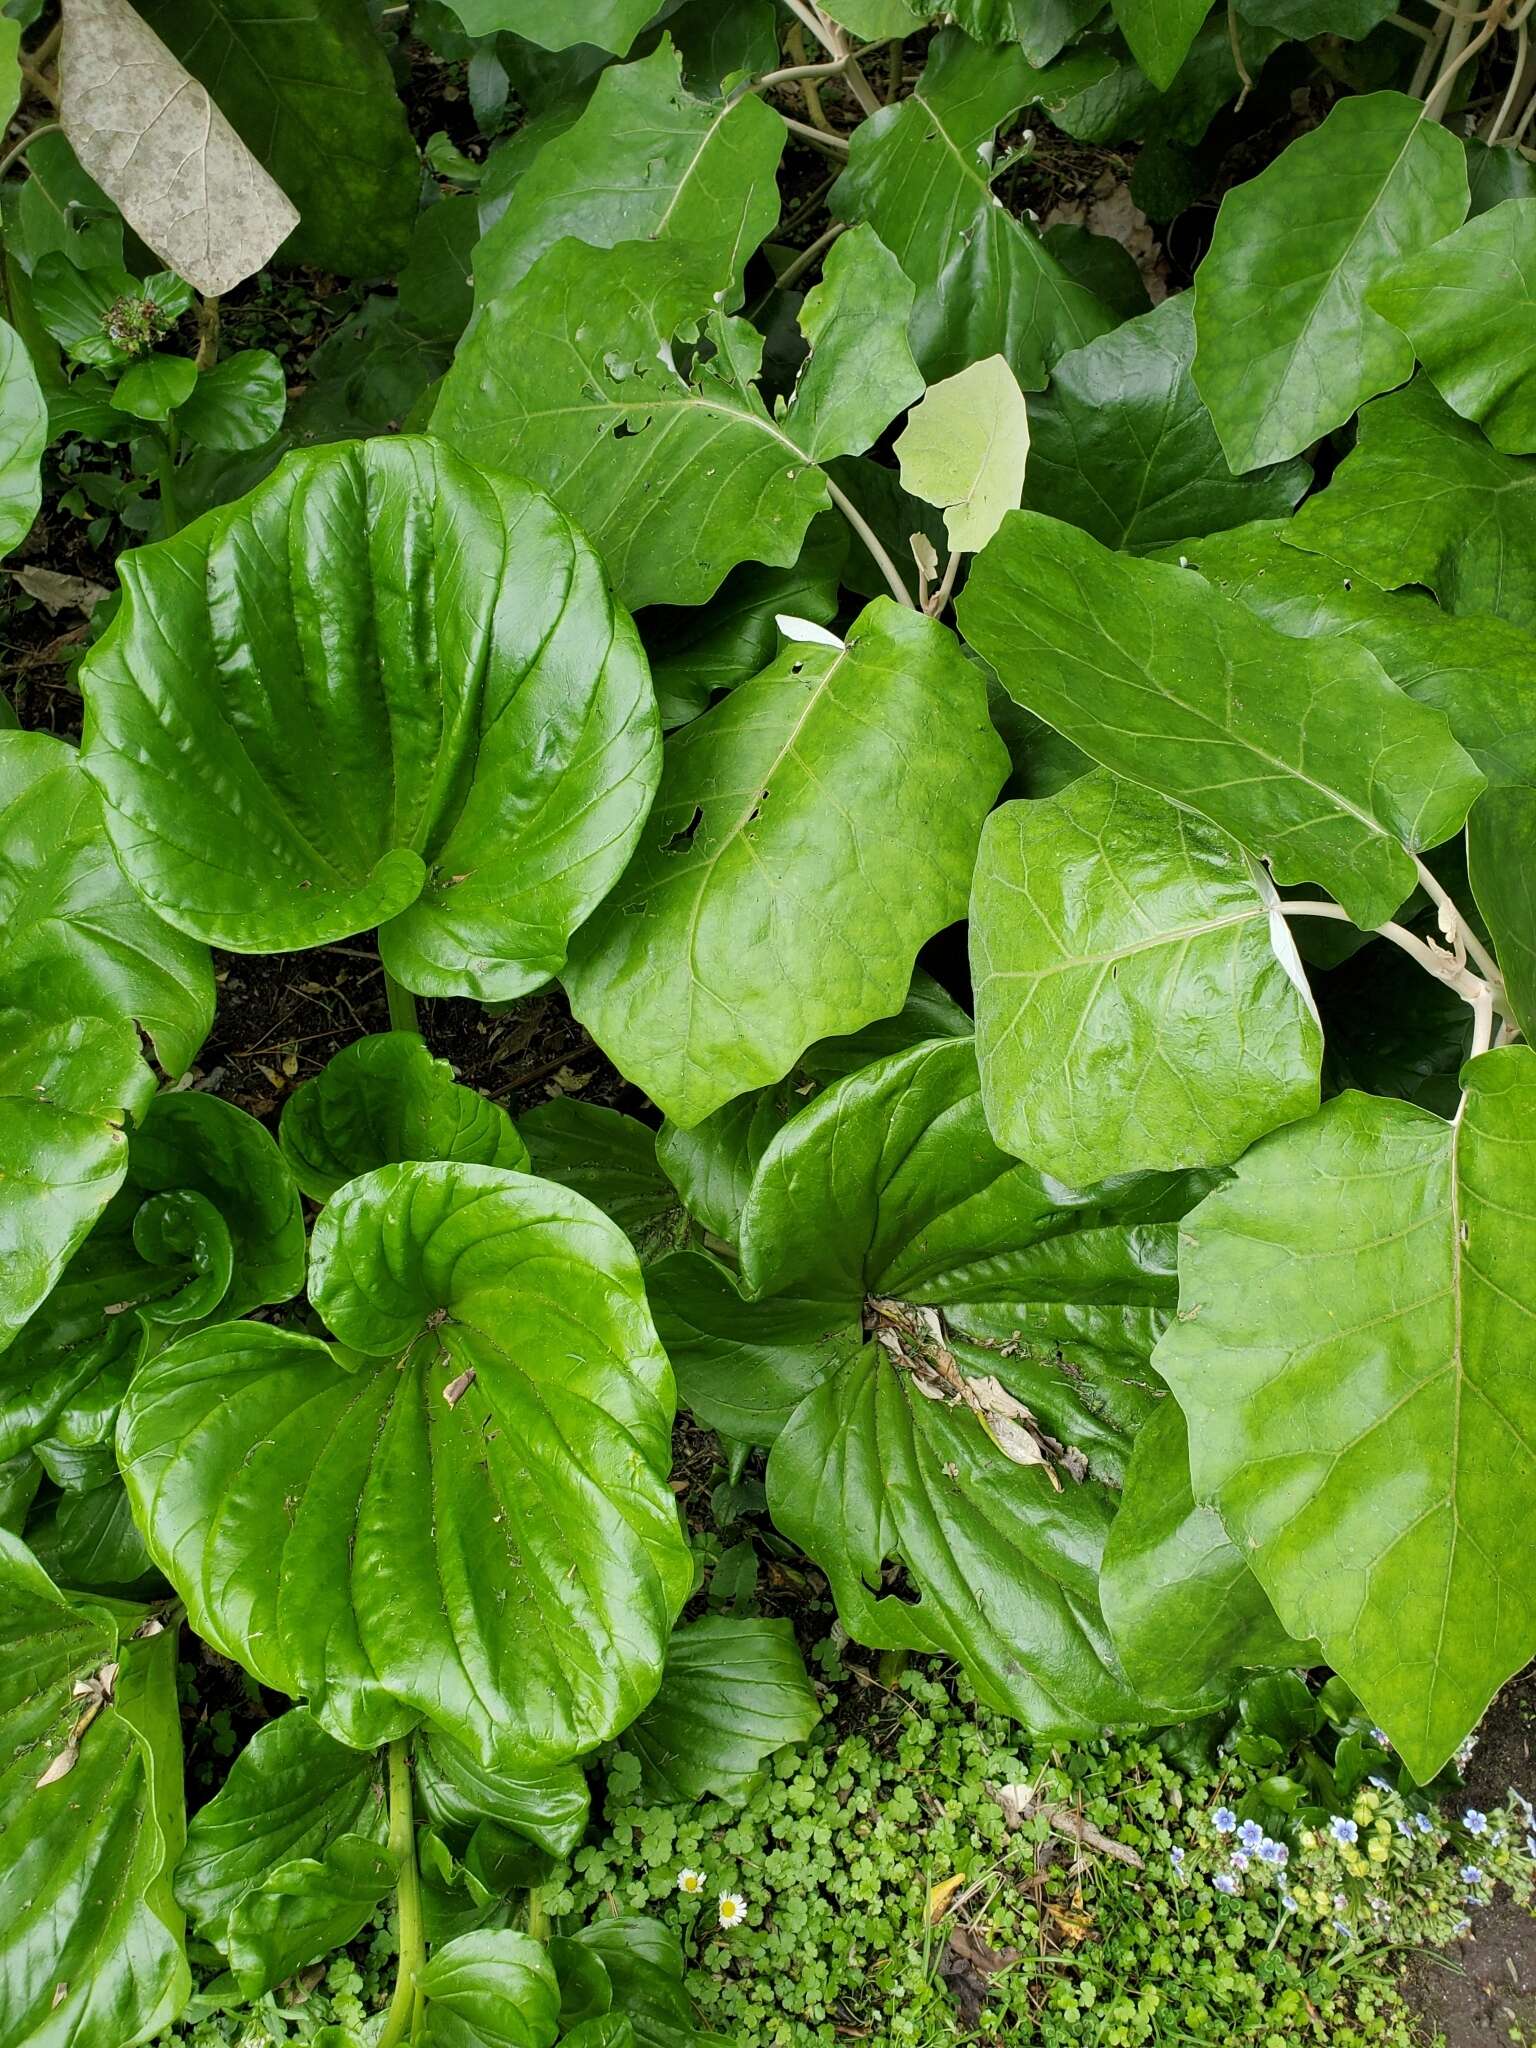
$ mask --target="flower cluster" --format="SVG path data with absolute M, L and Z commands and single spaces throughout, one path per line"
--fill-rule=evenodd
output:
M 1437 1816 L 1379 1776 L 1362 1783 L 1345 1810 L 1298 1827 L 1277 1812 L 1269 1824 L 1292 1836 L 1289 1842 L 1222 1803 L 1194 1822 L 1194 1846 L 1170 1849 L 1170 1865 L 1180 1882 L 1200 1881 L 1228 1900 L 1272 1901 L 1274 1908 L 1336 1944 L 1389 1937 L 1395 1942 L 1444 1942 L 1467 1930 L 1469 1908 L 1486 1902 L 1501 1881 L 1525 1904 L 1536 1890 L 1536 1811 L 1520 1794 L 1511 1792 L 1509 1808 L 1487 1813 L 1469 1805 L 1459 1816 Z

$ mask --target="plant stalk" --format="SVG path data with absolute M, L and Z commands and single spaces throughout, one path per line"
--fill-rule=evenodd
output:
M 536 1884 L 528 1888 L 525 1919 L 525 1930 L 530 1938 L 545 1945 L 549 1941 L 552 1930 L 552 1924 L 544 1903 L 542 1887 Z
M 918 608 L 907 585 L 880 540 L 858 509 L 829 475 L 825 479 L 828 494 L 861 539 L 880 568 L 896 600 L 911 609 Z
M 398 1967 L 394 1992 L 376 2048 L 396 2048 L 411 2037 L 421 2001 L 414 1981 L 426 1958 L 421 1886 L 416 1856 L 408 1740 L 402 1739 L 388 1745 L 389 1849 L 397 1868 Z
M 161 520 L 161 539 L 169 539 L 181 529 L 176 490 L 176 455 L 174 427 L 167 421 L 165 433 L 160 439 L 157 466 Z
M 420 1032 L 416 1002 L 413 994 L 405 988 L 385 969 L 384 978 L 390 1028 L 395 1031 Z
M 62 123 L 55 121 L 42 123 L 25 133 L 0 160 L 0 179 L 2 179 L 38 138 L 51 134 L 62 132 Z

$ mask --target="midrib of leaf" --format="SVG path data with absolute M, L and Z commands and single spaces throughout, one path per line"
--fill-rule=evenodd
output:
M 1095 954 L 1065 956 L 1043 968 L 1004 971 L 993 969 L 987 979 L 1001 981 L 1041 981 L 1053 975 L 1079 968 L 1112 965 L 1119 960 L 1171 946 L 1188 944 L 1204 935 L 1242 924 L 1268 918 L 1268 910 L 1260 905 L 1186 926 L 1172 927 L 1141 940 Z
M 1287 364 L 1293 364 L 1317 317 L 1324 299 L 1333 287 L 1367 228 L 1375 219 L 1386 193 L 1395 180 L 1418 134 L 1423 113 L 1409 131 L 1397 155 L 1382 177 L 1369 204 L 1344 249 L 1328 271 L 1318 274 L 1325 280 L 1315 295 Z M 1357 297 L 1363 297 L 1363 287 Z
M 1456 1555 L 1462 1534 L 1457 1489 L 1460 1462 L 1462 1397 L 1464 1391 L 1462 1233 L 1459 1149 L 1469 1095 L 1463 1093 L 1452 1127 L 1448 1179 L 1451 1273 L 1453 1406 L 1450 1453 L 1451 1463 L 1445 1495 L 1451 1519 L 1451 1546 L 1446 1565 L 1431 1682 L 1426 1693 L 1422 1725 L 1426 1744 L 1430 1740 L 1450 1605 Z
M 1155 681 L 1139 656 L 1111 637 L 1111 643 L 1121 653 L 1127 655 L 1142 677 L 1142 684 L 1131 683 L 1128 687 L 1143 689 L 1150 695 L 1170 703 L 1212 729 L 1230 745 L 1311 788 L 1337 808 L 1353 818 L 1377 837 L 1406 851 L 1401 838 L 1342 794 L 1319 780 L 1302 766 L 1272 753 L 1253 740 L 1237 736 L 1229 726 L 1221 723 L 1209 712 L 1188 702 L 1166 686 Z M 1278 835 L 1282 841 L 1300 830 L 1314 828 L 1321 821 L 1311 820 L 1291 825 Z M 1223 646 L 1221 653 L 1229 687 L 1234 665 Z M 1051 607 L 1076 633 L 1080 632 L 1080 622 Z M 1222 785 L 1207 783 L 1201 786 L 1207 791 Z M 1154 784 L 1142 784 L 1160 794 Z M 1127 779 L 1135 781 L 1136 777 L 1127 775 Z

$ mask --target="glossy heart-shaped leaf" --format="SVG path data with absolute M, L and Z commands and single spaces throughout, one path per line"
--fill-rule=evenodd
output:
M 156 1095 L 129 1143 L 126 1176 L 103 1216 L 0 1365 L 0 1455 L 6 1456 L 59 1432 L 73 1445 L 110 1442 L 121 1395 L 148 1342 L 176 1329 L 291 1299 L 303 1286 L 306 1248 L 298 1191 L 272 1139 L 253 1117 L 214 1096 L 187 1090 Z
M 30 2048 L 67 2048 L 74 2043 L 138 2043 L 154 2036 L 180 2013 L 191 1987 L 170 1877 L 182 1842 L 182 1762 L 176 1700 L 177 1632 L 120 1603 L 69 1599 L 59 1593 L 19 1540 L 0 1532 L 0 1828 L 7 1848 L 0 1875 L 0 1954 L 6 1981 L 6 2040 Z
M 844 1626 L 866 1643 L 939 1649 L 960 1657 L 986 1698 L 1040 1727 L 1085 1726 L 1138 1713 L 1098 1611 L 1092 1585 L 1133 1432 L 1150 1408 L 1146 1362 L 1173 1302 L 1173 1218 L 1199 1190 L 1184 1178 L 1150 1174 L 1077 1194 L 999 1152 L 985 1130 L 974 1050 L 964 1039 L 919 1045 L 838 1080 L 785 1125 L 761 1160 L 741 1218 L 741 1284 L 717 1264 L 689 1254 L 654 1269 L 657 1311 L 691 1398 L 737 1437 L 774 1443 L 767 1476 L 774 1518 L 832 1577 Z M 899 1558 L 920 1596 L 913 1604 L 884 1592 L 884 1566 Z
M 34 1509 L 26 1519 L 25 1540 L 56 1585 L 74 1592 L 147 1600 L 164 1596 L 168 1590 L 164 1578 L 152 1561 L 134 1522 L 125 1489 L 114 1468 L 101 1484 L 63 1490 Z
M 588 1820 L 590 1797 L 586 1777 L 580 1765 L 567 1764 L 542 1772 L 519 1774 L 485 1767 L 461 1746 L 442 1734 L 430 1734 L 416 1742 L 413 1759 L 417 1789 L 425 1813 L 437 1826 L 466 1838 L 483 1821 L 528 1839 L 553 1857 L 568 1856 L 581 1840 Z
M 1534 1293 L 1529 1238 L 1536 1198 L 1536 1053 L 1509 1046 L 1465 1068 L 1466 1102 L 1454 1125 L 1400 1102 L 1346 1093 L 1313 1118 L 1263 1139 L 1181 1228 L 1179 1311 L 1155 1357 L 1187 1416 L 1195 1500 L 1213 1502 L 1288 1628 L 1315 1638 L 1423 1783 L 1452 1755 L 1499 1686 L 1536 1649 L 1536 1609 L 1526 1565 L 1536 1406 L 1525 1364 Z
M 993 354 L 1004 356 L 1024 390 L 1039 389 L 1054 361 L 1115 324 L 1111 314 L 1093 294 L 1071 280 L 1031 228 L 1005 207 L 993 192 L 989 175 L 997 131 L 1033 94 L 1034 76 L 1019 44 L 989 50 L 954 29 L 937 35 L 914 93 L 862 123 L 851 138 L 848 168 L 830 199 L 837 217 L 869 222 L 917 288 L 911 326 L 913 351 L 928 380 L 942 380 Z
M 512 1170 L 527 1169 L 528 1151 L 504 1109 L 455 1081 L 450 1063 L 433 1057 L 418 1034 L 391 1032 L 362 1038 L 337 1053 L 318 1077 L 301 1085 L 284 1103 L 280 1125 L 281 1149 L 303 1192 L 319 1203 L 327 1200 L 343 1183 L 380 1166 L 412 1160 L 452 1160 Z
M 1111 553 L 1075 528 L 1023 511 L 1012 514 L 976 563 L 958 606 L 963 631 L 1013 696 L 1113 771 L 1201 812 L 1268 863 L 1278 882 L 1321 882 L 1362 926 L 1388 919 L 1416 885 L 1412 851 L 1436 845 L 1458 830 L 1483 780 L 1439 715 L 1403 696 L 1364 650 L 1288 639 L 1187 571 Z
M 614 1062 L 684 1128 L 750 1088 L 779 1080 L 813 1041 L 891 1015 L 900 1005 L 922 942 L 962 914 L 982 819 L 1005 774 L 1006 758 L 986 715 L 983 678 L 945 627 L 878 599 L 833 647 L 791 642 L 774 666 L 668 740 L 662 786 L 636 858 L 618 889 L 577 939 L 565 978 L 574 1011 Z M 922 815 L 924 828 L 889 846 L 892 815 Z
M 28 350 L 14 329 L 0 320 L 0 556 L 11 552 L 29 533 L 41 501 L 40 464 L 49 435 L 48 414 Z
M 563 963 L 567 938 L 617 878 L 650 801 L 659 764 L 655 707 L 634 629 L 609 598 L 592 552 L 545 497 L 511 478 L 482 473 L 430 440 L 400 437 L 296 454 L 246 498 L 123 560 L 124 605 L 86 663 L 87 765 L 105 797 L 108 832 L 121 863 L 147 901 L 181 929 L 237 950 L 264 952 L 319 944 L 379 924 L 385 966 L 411 989 L 510 998 L 538 985 Z
M 0 1348 L 38 1307 L 122 1180 L 127 1158 L 125 1119 L 143 1113 L 154 1090 L 154 1076 L 140 1057 L 139 1026 L 149 1034 L 162 1065 L 178 1075 L 195 1052 L 212 1018 L 213 980 L 206 951 L 160 921 L 127 883 L 105 844 L 100 803 L 73 750 L 45 734 L 0 731 L 0 1135 Z
M 673 1248 L 687 1237 L 687 1219 L 679 1207 L 676 1191 L 657 1163 L 656 1135 L 648 1125 L 612 1109 L 560 1095 L 526 1113 L 521 1126 L 532 1159 L 532 1171 L 579 1194 L 619 1225 L 643 1262 Z
M 1420 102 L 1403 94 L 1384 92 L 1339 100 L 1320 127 L 1299 137 L 1257 177 L 1227 193 L 1196 284 L 1197 355 L 1193 375 L 1235 472 L 1295 457 L 1378 393 L 1406 380 L 1412 371 L 1413 349 L 1398 328 L 1367 304 L 1367 292 L 1395 261 L 1450 234 L 1466 217 L 1468 194 L 1464 154 L 1457 138 L 1425 115 Z
M 416 1979 L 427 2002 L 422 2038 L 427 2048 L 549 2048 L 559 2033 L 559 1984 L 542 1944 L 509 1929 L 466 1934 L 437 1948 Z
M 1153 793 L 1098 770 L 1049 800 L 1005 805 L 987 820 L 973 884 L 970 936 L 979 1061 L 990 1128 L 1000 1144 L 1074 1186 L 1145 1168 L 1225 1164 L 1265 1131 L 1317 1109 L 1323 1037 L 1306 978 L 1268 876 L 1228 835 Z
M 742 1801 L 766 1759 L 782 1748 L 805 1741 L 821 1716 L 790 1622 L 709 1615 L 674 1632 L 662 1684 L 655 1699 L 622 1739 L 641 1758 L 643 1797 L 656 1804 L 685 1805 L 710 1795 Z
M 304 1709 L 296 1708 L 261 1727 L 236 1757 L 220 1790 L 190 1820 L 185 1850 L 176 1870 L 176 1896 L 203 1935 L 230 1953 L 232 1922 L 243 1900 L 260 1891 L 272 1872 L 297 1860 L 322 1858 L 337 1838 L 362 1838 L 381 1848 L 387 1843 L 388 1827 L 378 1754 L 345 1746 L 327 1734 Z
M 179 432 L 204 447 L 233 452 L 257 449 L 272 439 L 281 427 L 286 407 L 286 383 L 281 360 L 268 349 L 242 349 L 199 374 L 191 396 L 181 404 L 176 421 Z
M 844 234 L 826 257 L 823 281 L 804 299 L 800 326 L 811 347 L 788 408 L 772 416 L 758 390 L 764 338 L 746 322 L 720 313 L 719 245 L 634 242 L 600 250 L 568 238 L 543 255 L 516 287 L 486 304 L 457 355 L 432 415 L 432 431 L 454 447 L 505 462 L 542 485 L 593 539 L 627 605 L 703 603 L 735 565 L 748 560 L 783 567 L 795 561 L 811 518 L 827 504 L 826 460 L 866 449 L 923 387 L 906 337 L 911 288 L 896 260 L 869 229 Z M 690 345 L 703 327 L 714 352 L 688 350 L 679 369 L 678 344 Z
M 148 1542 L 206 1639 L 273 1687 L 305 1699 L 326 1731 L 361 1748 L 397 1737 L 421 1721 L 463 1742 L 483 1764 L 512 1771 L 545 1770 L 594 1746 L 631 1720 L 657 1687 L 672 1622 L 692 1579 L 669 1488 L 671 1385 L 632 1252 L 612 1223 L 574 1194 L 522 1175 L 448 1162 L 385 1167 L 348 1184 L 322 1211 L 312 1244 L 310 1298 L 346 1350 L 262 1324 L 225 1325 L 175 1344 L 141 1369 L 124 1404 L 119 1456 Z

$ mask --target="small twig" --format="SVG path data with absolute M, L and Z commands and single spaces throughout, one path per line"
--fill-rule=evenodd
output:
M 797 208 L 780 222 L 777 232 L 778 239 L 782 239 L 818 211 L 837 180 L 839 173 L 834 171 L 805 197 Z
M 1234 0 L 1228 0 L 1227 15 L 1228 40 L 1235 67 L 1242 83 L 1242 89 L 1235 104 L 1234 111 L 1240 111 L 1253 88 L 1254 81 L 1247 68 L 1242 49 Z
M 40 124 L 24 134 L 0 160 L 0 179 L 2 179 L 38 138 L 51 134 L 62 132 L 62 124 L 55 121 Z
M 918 609 L 908 586 L 880 540 L 858 509 L 832 478 L 824 473 L 824 478 L 829 495 L 863 542 L 881 570 L 894 597 L 907 608 Z
M 27 60 L 40 69 L 53 61 L 59 49 L 62 38 L 63 26 L 62 17 L 45 36 L 43 40 L 35 49 L 25 53 Z
M 836 134 L 825 112 L 815 80 L 817 76 L 837 75 L 841 70 L 841 60 L 832 60 L 824 68 L 808 62 L 803 31 L 798 21 L 790 25 L 785 38 L 787 51 L 797 61 L 791 68 L 799 74 L 802 95 L 808 119 L 818 129 L 828 134 Z
M 49 79 L 24 55 L 18 55 L 17 62 L 22 75 L 29 85 L 56 109 L 59 105 L 59 92 L 57 86 Z
M 1486 995 L 1491 1003 L 1502 995 L 1502 984 L 1495 976 L 1486 982 L 1457 962 L 1454 956 L 1421 939 L 1396 922 L 1389 921 L 1372 928 L 1376 935 L 1387 939 L 1414 959 L 1422 968 L 1474 1006 Z M 1340 905 L 1324 900 L 1280 899 L 1278 907 L 1284 917 L 1318 917 L 1354 923 Z
M 901 38 L 895 38 L 888 44 L 888 64 L 886 94 L 887 104 L 894 104 L 899 97 L 904 78 L 904 44 Z
M 784 114 L 780 111 L 780 117 L 790 132 L 815 145 L 840 159 L 846 159 L 849 153 L 847 141 L 839 135 L 823 132 L 815 127 Z
M 828 229 L 795 257 L 776 278 L 773 289 L 782 291 L 791 288 L 826 252 L 847 229 L 848 223 L 834 221 Z
M 826 26 L 835 52 L 842 56 L 844 75 L 849 87 L 865 116 L 873 115 L 880 110 L 881 102 L 870 86 L 844 34 L 836 24 L 828 22 Z
M 1387 17 L 1388 23 L 1427 42 L 1434 41 L 1435 29 L 1415 21 L 1401 13 L 1393 13 Z
M 1414 97 L 1421 96 L 1432 75 L 1453 27 L 1453 15 L 1444 9 L 1420 58 L 1409 87 L 1409 94 Z
M 1448 42 L 1445 57 L 1434 86 L 1425 103 L 1425 118 L 1437 121 L 1442 120 L 1447 109 L 1454 81 L 1464 67 L 1479 55 L 1497 32 L 1508 10 L 1509 0 L 1493 0 L 1484 26 L 1473 39 L 1466 41 L 1466 24 L 1458 21 Z

